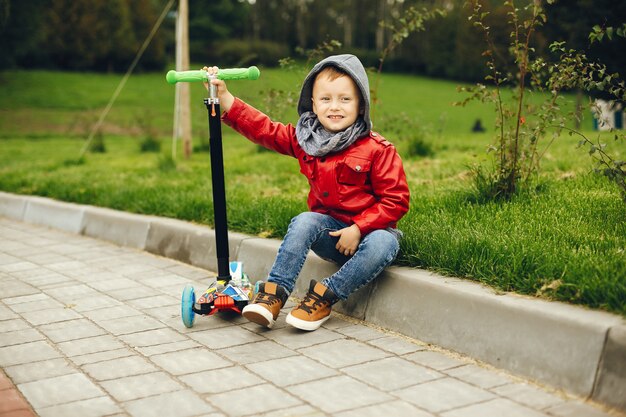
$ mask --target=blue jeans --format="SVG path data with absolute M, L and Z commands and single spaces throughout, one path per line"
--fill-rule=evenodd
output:
M 347 299 L 349 295 L 375 278 L 394 260 L 399 250 L 398 236 L 390 230 L 376 230 L 366 235 L 361 241 L 355 254 L 351 256 L 342 255 L 335 247 L 340 238 L 330 236 L 329 232 L 342 229 L 349 226 L 327 215 L 311 212 L 304 212 L 292 219 L 285 237 L 280 247 L 275 261 L 269 275 L 268 281 L 276 283 L 284 287 L 288 293 L 292 293 L 297 278 L 302 268 L 310 248 L 323 259 L 333 261 L 341 266 L 339 270 L 329 277 L 322 279 L 322 284 L 333 291 L 337 297 L 343 300 Z

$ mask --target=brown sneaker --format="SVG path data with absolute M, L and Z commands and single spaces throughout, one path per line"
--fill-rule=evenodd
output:
M 330 318 L 331 308 L 334 303 L 338 301 L 338 299 L 334 292 L 315 280 L 311 280 L 309 290 L 302 302 L 289 313 L 286 319 L 287 323 L 299 329 L 303 330 L 312 331 L 318 329 L 324 322 Z
M 284 305 L 287 299 L 288 295 L 283 287 L 271 282 L 261 282 L 258 287 L 258 291 L 253 299 L 242 311 L 242 315 L 247 319 L 253 322 L 268 328 L 272 328 L 278 316 L 281 309 Z

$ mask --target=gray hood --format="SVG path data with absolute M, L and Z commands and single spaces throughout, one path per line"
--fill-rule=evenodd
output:
M 364 101 L 363 106 L 364 111 L 363 118 L 369 131 L 373 127 L 370 118 L 370 96 L 369 83 L 366 71 L 359 59 L 355 55 L 343 54 L 328 57 L 316 64 L 304 80 L 298 104 L 298 114 L 301 115 L 306 112 L 312 111 L 312 93 L 313 83 L 317 74 L 325 67 L 332 66 L 339 68 L 348 73 L 354 81 L 361 92 Z

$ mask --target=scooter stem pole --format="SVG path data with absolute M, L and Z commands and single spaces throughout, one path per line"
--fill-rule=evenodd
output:
M 218 273 L 218 280 L 230 281 L 228 233 L 227 220 L 226 199 L 222 142 L 222 137 L 219 99 L 213 97 L 204 100 L 208 112 L 210 152 L 214 214 L 214 220 Z

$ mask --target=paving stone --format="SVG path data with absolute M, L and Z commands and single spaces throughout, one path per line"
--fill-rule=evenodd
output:
M 57 351 L 44 341 L 32 342 L 0 348 L 0 367 L 5 367 L 56 358 L 61 356 Z
M 481 402 L 494 398 L 494 395 L 486 391 L 460 381 L 450 378 L 443 378 L 395 391 L 393 394 L 423 409 L 436 413 Z
M 403 356 L 406 359 L 437 370 L 445 370 L 461 366 L 466 364 L 466 362 L 448 355 L 434 351 L 420 351 Z
M 2 253 L 2 247 L 0 244 L 0 265 L 4 265 L 14 263 L 20 261 L 20 258 L 18 258 L 14 256 L 8 254 Z M 6 236 L 5 238 L 6 240 L 10 237 Z
M 265 361 L 247 365 L 248 368 L 273 384 L 282 387 L 320 379 L 337 375 L 337 371 L 327 367 L 313 360 L 303 356 L 293 356 L 289 357 Z
M 328 415 L 321 411 L 316 409 L 309 405 L 300 405 L 302 406 L 291 407 L 284 409 L 279 410 L 275 410 L 265 413 L 258 415 L 264 417 L 292 417 L 296 416 L 301 417 L 325 417 Z
M 145 356 L 150 357 L 155 355 L 159 355 L 167 353 L 191 349 L 201 347 L 198 343 L 191 340 L 183 340 L 183 341 L 168 343 L 164 343 L 152 346 L 142 347 L 135 347 L 135 350 Z
M 154 266 L 149 265 L 145 265 L 140 258 L 133 258 L 128 259 L 126 264 L 122 264 L 114 268 L 115 272 L 125 276 L 133 275 L 139 272 L 147 272 L 155 270 Z
M 127 301 L 132 300 L 141 299 L 145 297 L 149 297 L 156 296 L 161 294 L 158 290 L 151 288 L 138 284 L 138 286 L 134 287 L 132 291 L 126 288 L 122 289 L 103 291 L 108 295 L 119 301 Z
M 178 331 L 188 333 L 196 331 L 200 331 L 208 329 L 205 324 L 208 322 L 214 323 L 213 317 L 206 319 L 205 318 L 196 316 L 196 321 L 193 328 L 186 328 L 183 323 L 181 317 L 181 306 L 179 301 L 176 305 L 171 305 L 159 307 L 158 309 L 144 310 L 145 314 L 160 321 L 169 327 L 176 329 Z M 223 324 L 223 327 L 229 326 L 231 324 Z
M 378 417 L 383 416 L 396 417 L 434 417 L 434 415 L 419 409 L 412 405 L 406 402 L 397 400 L 355 409 L 335 414 L 336 417 Z
M 216 354 L 205 348 L 198 348 L 152 356 L 150 360 L 168 372 L 174 375 L 181 375 L 208 370 L 231 366 L 232 363 L 222 358 Z
M 400 358 L 391 357 L 348 367 L 342 369 L 342 372 L 346 373 L 354 378 L 373 386 L 383 391 L 391 391 L 440 378 L 444 377 L 441 373 Z
M 97 363 L 114 359 L 132 356 L 137 353 L 127 348 L 121 348 L 119 349 L 111 350 L 99 352 L 83 355 L 74 356 L 69 358 L 72 362 L 78 366 L 81 366 L 86 364 Z
M 72 320 L 39 326 L 38 329 L 48 337 L 52 342 L 59 343 L 79 339 L 87 338 L 104 335 L 105 331 L 91 322 L 85 319 L 78 319 L 76 320 Z
M 131 347 L 143 347 L 182 341 L 186 341 L 187 338 L 174 330 L 167 328 L 158 329 L 118 336 L 118 337 Z
M 36 269 L 40 267 L 36 264 L 31 262 L 22 261 L 18 261 L 18 262 L 0 265 L 0 271 L 5 272 L 15 272 L 27 270 Z M 6 292 L 10 295 L 5 295 L 4 288 L 0 292 L 0 298 L 10 297 L 15 295 Z M 16 295 L 21 295 L 20 293 Z
M 18 384 L 65 375 L 69 374 L 76 373 L 76 369 L 64 358 L 56 358 L 42 361 L 26 363 L 24 364 L 11 366 L 4 369 L 6 373 L 10 376 L 14 383 Z
M 507 399 L 495 399 L 493 400 L 460 408 L 450 411 L 442 413 L 440 417 L 500 417 L 504 416 L 511 417 L 547 417 L 547 415 L 543 413 L 515 403 Z
M 187 278 L 173 274 L 169 274 L 161 275 L 154 274 L 148 277 L 142 278 L 138 278 L 137 281 L 146 286 L 150 288 L 157 288 L 175 286 L 181 288 L 181 292 L 184 287 L 189 281 Z
M 99 310 L 108 307 L 121 305 L 121 302 L 107 295 L 102 294 L 98 294 L 98 295 L 79 298 L 72 301 L 71 303 L 72 309 L 78 312 L 83 312 L 88 311 Z
M 76 281 L 64 275 L 52 271 L 47 274 L 27 279 L 22 280 L 32 285 L 37 287 L 41 290 L 49 290 L 59 286 L 64 287 L 72 284 Z
M 206 402 L 201 399 L 198 395 L 188 390 L 184 390 L 131 401 L 124 403 L 124 406 L 132 416 L 137 417 L 171 416 L 182 417 L 195 416 L 215 411 L 215 409 Z
M 78 261 L 73 260 L 71 261 L 62 262 L 56 263 L 51 263 L 47 264 L 47 268 L 51 269 L 51 270 L 66 274 L 73 270 L 77 271 L 82 270 L 85 266 L 84 262 Z
M 171 265 L 172 260 L 163 258 L 162 261 L 167 263 L 165 266 L 161 265 L 162 266 L 152 265 L 156 268 L 161 268 L 159 269 L 152 269 L 145 271 L 140 271 L 132 273 L 126 274 L 125 276 L 139 283 L 143 279 L 150 279 L 158 277 L 168 276 L 172 276 L 171 272 L 167 271 L 165 268 L 169 265 Z M 151 263 L 153 258 L 142 258 L 142 262 L 148 259 Z
M 473 364 L 469 364 L 443 371 L 447 374 L 463 381 L 482 388 L 488 389 L 507 384 L 512 383 L 512 378 L 501 372 L 494 370 L 489 370 Z
M 9 320 L 4 320 L 0 321 L 0 333 L 4 333 L 31 328 L 30 324 L 20 318 L 17 318 Z M 1 334 L 0 337 L 4 337 Z
M 127 357 L 117 358 L 101 362 L 83 365 L 82 369 L 97 381 L 102 381 L 149 373 L 157 371 L 157 368 L 150 362 L 146 359 L 140 356 L 129 356 Z
M 383 358 L 389 356 L 389 353 L 363 343 L 352 340 L 337 340 L 307 348 L 301 349 L 301 353 L 333 368 L 340 368 L 361 363 Z
M 388 401 L 394 398 L 387 394 L 346 376 L 337 376 L 329 378 L 287 387 L 286 390 L 306 401 L 317 406 L 325 412 L 331 414 L 355 408 Z
M 8 300 L 2 300 L 16 313 L 24 313 L 55 308 L 63 308 L 64 305 L 43 293 L 38 293 L 32 295 L 10 299 L 9 300 L 20 300 L 9 303 Z
M 234 326 L 192 333 L 188 336 L 201 344 L 211 349 L 215 350 L 258 341 L 264 340 L 264 338 L 256 334 L 238 326 Z
M 11 282 L 4 282 L 0 288 L 0 299 L 9 298 L 19 296 L 35 294 L 40 292 L 40 290 L 26 283 L 15 280 Z
M 43 276 L 47 276 L 52 272 L 48 270 L 43 266 L 36 269 L 32 269 L 21 271 L 12 272 L 10 276 L 17 279 L 23 283 L 28 283 L 30 284 L 32 280 Z
M 266 332 L 262 335 L 267 338 L 272 340 L 290 349 L 298 349 L 312 346 L 331 341 L 345 338 L 345 336 L 339 333 L 323 328 L 323 327 L 313 332 L 304 332 L 291 326 L 285 326 L 285 327 Z
M 55 406 L 38 409 L 37 411 L 40 417 L 65 417 L 69 416 L 96 417 L 111 416 L 111 415 L 122 411 L 118 405 L 110 398 L 106 396 L 95 398 L 63 404 Z
M 178 378 L 197 392 L 204 394 L 217 394 L 252 386 L 261 385 L 266 382 L 243 367 L 238 365 L 229 367 L 199 372 L 181 376 Z
M 2 305 L 0 305 L 0 321 L 3 320 L 15 319 L 19 317 L 17 314 L 7 307 Z
M 610 417 L 609 413 L 600 410 L 590 405 L 576 402 L 567 402 L 549 408 L 544 410 L 543 411 L 551 416 L 562 417 Z
M 565 399 L 559 396 L 525 383 L 513 383 L 497 387 L 490 389 L 494 393 L 535 409 L 542 410 L 549 407 L 564 403 Z
M 69 261 L 72 259 L 68 257 L 57 253 L 44 252 L 40 252 L 38 251 L 27 254 L 22 258 L 39 265 L 44 266 L 50 263 L 55 263 Z
M 68 303 L 74 301 L 74 300 L 97 295 L 98 293 L 97 291 L 87 285 L 81 283 L 81 284 L 70 285 L 57 288 L 49 289 L 45 292 L 50 296 L 64 303 Z
M 117 306 L 108 308 L 95 311 L 87 311 L 82 314 L 88 317 L 93 321 L 97 323 L 105 322 L 110 320 L 130 317 L 143 314 L 142 312 L 136 309 L 130 307 L 126 305 Z
M 302 404 L 300 400 L 272 385 L 268 384 L 259 385 L 208 396 L 207 399 L 219 409 L 229 416 L 236 417 L 246 415 L 256 415 L 274 410 L 289 408 Z
M 79 373 L 75 373 L 56 377 L 29 382 L 17 385 L 18 389 L 22 392 L 30 404 L 37 410 L 43 408 L 61 404 L 99 397 L 105 395 L 103 391 L 83 374 Z
M 145 315 L 135 315 L 133 316 L 125 317 L 114 319 L 100 321 L 97 323 L 115 336 L 156 329 L 164 327 L 164 324 L 152 318 Z
M 21 313 L 22 317 L 34 326 L 37 326 L 45 324 L 53 323 L 82 318 L 80 314 L 68 308 L 54 308 L 45 310 Z
M 175 305 L 180 309 L 180 297 L 173 297 L 169 295 L 158 294 L 151 296 L 145 294 L 140 298 L 132 299 L 128 301 L 128 305 L 136 308 L 141 310 L 152 309 L 158 309 L 168 305 Z
M 398 355 L 402 355 L 426 349 L 426 347 L 422 345 L 417 344 L 404 339 L 398 336 L 385 336 L 385 337 L 369 340 L 367 342 L 368 344 L 379 348 L 394 354 Z
M 98 352 L 115 350 L 125 347 L 122 343 L 114 337 L 108 334 L 76 340 L 74 340 L 58 343 L 57 347 L 69 357 L 89 354 Z
M 123 402 L 161 394 L 170 392 L 183 390 L 184 388 L 181 384 L 177 382 L 166 373 L 162 372 L 156 372 L 140 375 L 130 376 L 112 380 L 101 382 L 102 387 L 112 396 L 118 401 Z
M 341 327 L 336 330 L 338 332 L 346 336 L 362 341 L 368 341 L 384 337 L 385 333 L 373 328 L 360 324 L 353 324 L 353 325 Z
M 3 333 L 0 339 L 0 347 L 7 346 L 17 345 L 25 343 L 43 340 L 44 338 L 42 334 L 36 330 L 31 328 L 32 329 L 25 329 L 9 332 Z
M 171 266 L 167 267 L 167 271 L 170 273 L 179 275 L 186 278 L 194 279 L 199 280 L 209 278 L 212 276 L 206 270 L 198 268 L 185 264 L 178 262 L 172 262 Z
M 222 349 L 220 350 L 220 354 L 232 361 L 239 364 L 247 364 L 274 359 L 297 355 L 294 351 L 286 348 L 272 341 L 263 341 Z

